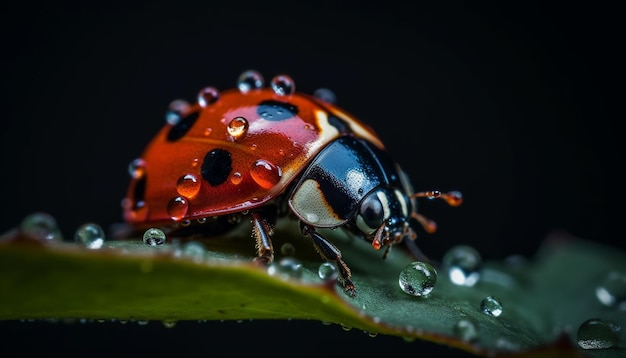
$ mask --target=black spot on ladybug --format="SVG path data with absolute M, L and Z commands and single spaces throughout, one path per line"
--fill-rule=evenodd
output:
M 146 177 L 145 175 L 136 181 L 133 191 L 133 210 L 136 210 L 140 208 L 144 205 L 145 196 L 146 182 Z
M 232 169 L 232 160 L 231 155 L 228 151 L 218 148 L 207 153 L 204 158 L 201 171 L 202 176 L 210 185 L 215 186 L 219 185 L 226 181 Z
M 177 124 L 174 125 L 170 130 L 167 135 L 167 141 L 175 141 L 183 137 L 191 128 L 199 117 L 199 112 L 197 111 L 187 115 L 186 117 L 180 119 Z
M 259 103 L 257 110 L 257 114 L 262 117 L 266 120 L 273 121 L 280 121 L 288 119 L 294 116 L 298 113 L 298 108 L 291 104 L 283 102 L 272 100 L 267 100 Z

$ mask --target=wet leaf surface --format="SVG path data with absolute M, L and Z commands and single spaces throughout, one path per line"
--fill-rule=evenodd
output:
M 41 241 L 17 230 L 6 233 L 0 241 L 0 320 L 102 320 L 178 322 L 182 321 L 270 319 L 279 320 L 315 320 L 378 334 L 437 342 L 480 356 L 550 356 L 611 357 L 626 354 L 624 329 L 619 329 L 626 321 L 626 310 L 608 299 L 605 292 L 603 304 L 596 293 L 597 286 L 607 286 L 611 292 L 624 293 L 625 253 L 584 240 L 556 234 L 549 238 L 533 258 L 482 262 L 479 268 L 480 278 L 473 286 L 454 285 L 448 274 L 447 266 L 433 261 L 438 273 L 434 290 L 422 297 L 405 293 L 398 284 L 399 274 L 412 260 L 400 250 L 392 250 L 386 260 L 381 260 L 382 252 L 373 250 L 367 243 L 348 237 L 339 230 L 326 233 L 341 248 L 345 260 L 351 268 L 358 295 L 355 299 L 347 296 L 334 280 L 326 281 L 319 278 L 318 269 L 322 261 L 307 241 L 298 236 L 295 226 L 284 225 L 275 237 L 276 265 L 286 258 L 294 258 L 303 266 L 294 274 L 292 266 L 268 268 L 251 262 L 254 253 L 247 231 L 235 232 L 217 239 L 181 242 L 169 239 L 162 246 L 145 245 L 141 237 L 128 240 L 107 240 L 100 249 L 90 249 L 78 243 L 52 240 Z M 587 329 L 587 341 L 604 349 L 581 349 L 577 343 L 579 325 L 592 318 L 604 323 Z M 491 315 L 482 311 L 481 302 L 488 297 L 495 297 L 501 304 Z

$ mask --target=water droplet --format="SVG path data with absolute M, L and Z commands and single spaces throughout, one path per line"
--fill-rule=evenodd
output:
M 143 237 L 143 242 L 151 246 L 155 246 L 162 245 L 165 243 L 166 239 L 166 235 L 161 229 L 155 228 L 149 228 L 144 232 Z
M 203 218 L 198 218 L 197 221 L 199 224 L 203 224 L 206 223 L 207 219 L 206 217 L 201 217 Z
M 194 174 L 187 174 L 180 177 L 177 182 L 176 187 L 179 194 L 187 198 L 192 198 L 196 196 L 200 189 L 201 183 Z
M 186 199 L 179 196 L 174 198 L 168 203 L 167 210 L 168 213 L 173 220 L 179 220 L 183 218 L 186 214 L 188 209 L 188 203 Z
M 477 250 L 469 246 L 463 245 L 459 245 L 452 248 L 445 253 L 442 260 L 442 267 L 447 271 L 449 279 L 456 285 L 467 286 L 474 286 L 480 277 L 480 270 L 482 263 L 482 259 Z
M 135 179 L 139 179 L 143 177 L 145 174 L 145 167 L 146 163 L 144 160 L 140 158 L 136 158 L 130 163 L 128 167 L 128 171 L 131 177 Z
M 244 135 L 248 131 L 249 124 L 246 118 L 239 116 L 234 118 L 228 123 L 227 130 L 229 134 L 234 138 L 237 139 Z
M 470 319 L 463 318 L 458 321 L 454 324 L 453 330 L 454 334 L 459 337 L 464 341 L 469 342 L 475 340 L 477 337 L 477 329 L 475 324 Z
M 214 103 L 219 99 L 220 95 L 219 91 L 214 87 L 206 87 L 199 91 L 198 96 L 198 103 L 201 107 L 205 107 Z
M 257 71 L 253 70 L 249 70 L 244 72 L 239 76 L 237 84 L 238 89 L 243 93 L 246 93 L 252 90 L 262 88 L 264 85 L 264 79 L 262 75 Z
M 230 179 L 232 184 L 237 185 L 241 183 L 243 179 L 243 177 L 241 173 L 239 172 L 233 172 Z
M 503 307 L 499 299 L 493 296 L 488 296 L 481 301 L 480 306 L 480 310 L 484 313 L 491 316 L 496 317 L 500 316 L 503 311 Z
M 429 294 L 434 289 L 437 279 L 437 273 L 434 267 L 425 262 L 415 261 L 405 267 L 399 274 L 399 286 L 405 293 L 416 296 L 424 296 Z
M 614 346 L 618 340 L 618 335 L 615 333 L 620 330 L 620 326 L 613 323 L 596 318 L 592 318 L 582 323 L 577 330 L 577 342 L 580 347 L 584 349 L 605 349 Z
M 286 256 L 293 256 L 295 253 L 295 247 L 292 243 L 288 242 L 281 245 L 280 250 L 281 254 L 282 254 Z
M 105 233 L 103 229 L 98 225 L 94 223 L 85 223 L 78 228 L 75 233 L 74 237 L 75 241 L 84 245 L 90 249 L 98 249 L 102 247 L 104 243 L 105 239 Z
M 166 112 L 165 118 L 167 123 L 173 126 L 177 124 L 181 119 L 183 114 L 187 113 L 191 108 L 190 104 L 186 101 L 181 99 L 178 99 L 171 102 L 170 103 Z
M 167 328 L 172 328 L 176 326 L 177 322 L 177 320 L 166 320 L 162 321 L 163 326 Z
M 180 256 L 183 257 L 189 258 L 193 261 L 197 262 L 201 262 L 205 259 L 206 251 L 205 246 L 201 243 L 197 241 L 189 241 L 182 245 L 180 249 Z
M 263 159 L 259 159 L 253 163 L 252 167 L 250 171 L 251 176 L 256 183 L 260 186 L 265 189 L 269 189 L 278 183 L 282 175 L 281 169 L 273 164 Z
M 338 276 L 338 270 L 337 266 L 333 263 L 329 262 L 323 262 L 318 268 L 318 275 L 322 280 L 327 281 L 334 281 Z
M 290 257 L 285 257 L 276 262 L 276 261 L 269 265 L 268 270 L 268 274 L 272 276 L 278 276 L 284 279 L 293 278 L 300 278 L 303 273 L 303 267 L 300 261 L 294 258 Z
M 205 128 L 204 132 L 204 136 L 209 137 L 212 132 L 212 128 L 206 127 L 208 128 Z
M 327 88 L 320 88 L 313 92 L 314 97 L 315 97 L 327 103 L 334 104 L 336 101 L 336 96 L 333 91 Z
M 621 310 L 626 310 L 626 273 L 615 271 L 611 271 L 604 277 L 596 288 L 596 296 L 601 303 L 609 307 L 616 307 Z
M 295 93 L 295 84 L 293 80 L 290 76 L 286 75 L 276 75 L 271 81 L 271 87 L 276 94 L 282 96 L 291 95 Z
M 25 217 L 20 224 L 20 229 L 22 233 L 39 240 L 62 241 L 63 237 L 59 229 L 55 218 L 49 214 L 42 212 L 36 212 Z
M 149 320 L 138 320 L 135 322 L 139 325 L 145 326 L 146 325 L 149 323 Z

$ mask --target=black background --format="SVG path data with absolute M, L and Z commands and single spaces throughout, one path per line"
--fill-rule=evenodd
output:
M 268 82 L 275 74 L 286 73 L 296 81 L 296 90 L 311 93 L 320 86 L 334 90 L 338 104 L 376 129 L 390 151 L 410 175 L 416 190 L 461 190 L 466 200 L 460 208 L 450 208 L 440 201 L 424 202 L 420 211 L 440 224 L 437 234 L 421 234 L 418 243 L 429 256 L 439 258 L 450 246 L 461 243 L 474 245 L 487 260 L 515 254 L 531 256 L 551 230 L 564 230 L 579 237 L 623 248 L 622 133 L 617 121 L 623 119 L 621 101 L 623 97 L 621 13 L 616 2 L 572 3 L 524 2 L 517 4 L 460 2 L 396 4 L 392 2 L 350 5 L 346 2 L 189 2 L 119 3 L 5 2 L 0 6 L 2 27 L 2 122 L 0 126 L 2 215 L 0 231 L 8 231 L 30 212 L 47 211 L 56 218 L 65 236 L 71 238 L 76 227 L 88 220 L 106 226 L 121 220 L 120 202 L 128 184 L 127 166 L 162 125 L 167 104 L 176 97 L 191 100 L 203 86 L 233 87 L 240 72 L 253 67 L 262 72 Z M 348 354 L 398 352 L 467 356 L 462 352 L 427 342 L 407 343 L 396 337 L 376 337 L 315 322 L 210 322 L 206 323 L 184 322 L 169 330 L 154 322 L 147 326 L 112 324 L 72 325 L 40 323 L 1 323 L 0 351 L 12 348 L 16 338 L 32 337 L 41 344 L 20 348 L 33 351 L 103 352 L 112 354 L 181 352 L 185 355 L 212 355 L 217 347 L 227 347 L 240 355 L 261 352 L 296 354 L 304 352 Z

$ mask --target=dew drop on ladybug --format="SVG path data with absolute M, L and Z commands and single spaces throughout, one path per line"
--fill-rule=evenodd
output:
M 249 124 L 246 118 L 239 116 L 234 118 L 228 123 L 227 128 L 228 134 L 235 139 L 237 139 L 245 135 L 248 129 Z
M 137 158 L 132 161 L 129 165 L 128 170 L 131 177 L 135 179 L 139 179 L 143 177 L 145 173 L 145 167 L 146 163 L 143 159 L 139 158 Z
M 189 206 L 188 201 L 183 197 L 179 196 L 170 200 L 167 206 L 167 211 L 170 216 L 173 220 L 180 220 L 184 218 L 187 213 L 188 207 Z
M 264 85 L 264 79 L 262 75 L 258 71 L 254 70 L 249 70 L 242 73 L 239 77 L 237 83 L 238 90 L 242 93 L 247 93 L 252 90 L 261 89 Z
M 243 178 L 242 174 L 239 172 L 233 172 L 230 178 L 231 183 L 235 185 L 239 185 L 242 182 Z
M 180 177 L 177 182 L 176 187 L 179 194 L 184 197 L 191 199 L 195 197 L 198 193 L 200 189 L 201 183 L 195 175 L 191 174 L 187 174 Z
M 167 123 L 173 126 L 179 123 L 183 116 L 190 111 L 191 105 L 186 100 L 178 99 L 171 102 L 170 103 L 166 112 L 165 118 Z
M 202 89 L 198 94 L 198 103 L 201 107 L 205 107 L 214 103 L 218 101 L 220 94 L 218 90 L 214 87 L 209 86 Z
M 315 91 L 313 95 L 317 98 L 327 103 L 334 104 L 336 101 L 336 96 L 332 90 L 325 88 L 320 88 Z
M 290 76 L 282 74 L 284 75 L 278 75 L 274 77 L 271 81 L 271 86 L 273 91 L 278 95 L 282 96 L 286 96 L 291 95 L 295 93 L 295 84 L 293 80 Z
M 282 174 L 281 169 L 270 162 L 262 159 L 259 159 L 253 163 L 250 170 L 250 174 L 253 180 L 260 186 L 265 189 L 269 189 L 273 187 L 278 183 L 280 179 Z

